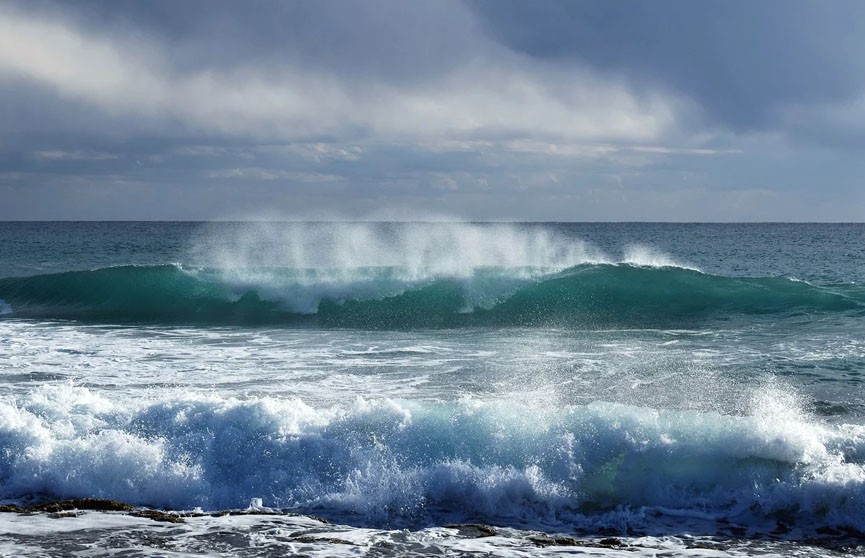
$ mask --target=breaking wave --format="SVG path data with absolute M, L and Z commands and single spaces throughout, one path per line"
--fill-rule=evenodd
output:
M 826 426 L 799 412 L 793 398 L 769 387 L 757 393 L 749 411 L 742 415 L 663 410 L 600 402 L 591 405 L 536 408 L 508 401 L 435 403 L 360 399 L 346 407 L 314 408 L 297 399 L 253 398 L 246 400 L 187 396 L 138 403 L 114 401 L 82 387 L 60 384 L 43 386 L 25 395 L 0 402 L 0 499 L 90 497 L 115 498 L 135 504 L 172 509 L 244 507 L 253 498 L 261 498 L 265 506 L 317 514 L 357 525 L 419 526 L 432 521 L 477 521 L 503 525 L 605 524 L 644 527 L 660 516 L 678 521 L 693 518 L 808 529 L 830 526 L 865 530 L 865 430 L 857 426 Z
M 433 274 L 392 267 L 367 267 L 348 269 L 301 269 L 283 268 L 233 269 L 189 269 L 178 265 L 128 266 L 0 279 L 0 306 L 4 318 L 57 319 L 127 323 L 132 322 L 318 326 L 368 329 L 449 328 L 476 326 L 545 326 L 578 327 L 687 325 L 709 319 L 724 319 L 732 315 L 778 314 L 802 312 L 835 312 L 862 309 L 861 292 L 841 287 L 826 288 L 787 278 L 742 278 L 717 276 L 682 267 L 595 263 L 585 263 L 561 270 L 539 267 L 477 267 L 459 276 Z

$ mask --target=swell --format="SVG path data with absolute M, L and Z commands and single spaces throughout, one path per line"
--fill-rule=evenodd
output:
M 654 524 L 682 526 L 695 519 L 750 525 L 764 533 L 781 525 L 806 531 L 830 527 L 865 530 L 865 445 L 861 426 L 826 427 L 789 407 L 782 394 L 767 393 L 748 415 L 733 416 L 687 411 L 667 411 L 605 403 L 540 409 L 513 402 L 420 403 L 415 401 L 359 400 L 349 407 L 316 409 L 297 399 L 168 398 L 157 402 L 114 401 L 83 388 L 62 384 L 42 387 L 19 399 L 0 402 L 0 499 L 99 497 L 168 509 L 217 509 L 243 507 L 257 497 L 268 507 L 296 510 L 362 526 L 414 526 L 451 521 L 467 521 L 519 526 L 547 524 L 649 528 Z
M 786 314 L 862 310 L 862 292 L 843 287 L 825 288 L 786 278 L 740 278 L 716 276 L 678 267 L 646 267 L 623 264 L 586 264 L 558 272 L 535 269 L 478 269 L 471 276 L 459 278 L 409 275 L 392 268 L 363 268 L 346 271 L 271 269 L 229 273 L 217 270 L 186 270 L 176 265 L 115 267 L 92 270 L 0 279 L 0 295 L 5 317 L 36 319 L 70 319 L 100 322 L 133 322 L 268 325 L 301 325 L 371 329 L 452 328 L 475 326 L 549 326 L 578 327 L 687 325 L 711 319 L 726 319 L 735 315 Z
M 286 317 L 273 302 L 262 301 L 252 289 L 238 296 L 225 286 L 213 281 L 202 280 L 174 265 L 154 266 L 119 266 L 86 271 L 74 271 L 21 278 L 15 277 L 0 280 L 0 296 L 10 308 L 7 316 L 41 319 L 72 319 L 101 322 L 142 322 L 267 323 L 273 321 L 283 321 Z

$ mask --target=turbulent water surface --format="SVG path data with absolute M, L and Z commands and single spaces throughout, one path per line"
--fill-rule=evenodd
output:
M 88 497 L 118 499 L 141 509 L 183 512 L 186 521 L 174 525 L 120 512 L 0 514 L 0 553 L 11 555 L 292 555 L 528 555 L 653 556 L 830 555 L 865 552 L 865 250 L 864 225 L 778 225 L 355 223 L 0 223 L 0 501 L 24 507 L 41 501 Z

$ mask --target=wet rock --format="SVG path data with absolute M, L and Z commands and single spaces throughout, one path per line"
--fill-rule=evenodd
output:
M 48 517 L 55 519 L 70 518 L 78 517 L 84 513 L 78 510 L 69 510 L 71 511 L 53 512 L 48 514 Z
M 27 512 L 49 512 L 56 513 L 64 511 L 75 510 L 112 511 L 132 511 L 134 507 L 126 503 L 115 500 L 107 499 L 84 498 L 47 502 L 31 506 L 26 509 Z
M 178 514 L 166 512 L 158 510 L 146 509 L 148 510 L 139 510 L 133 511 L 130 515 L 138 517 L 143 517 L 157 521 L 175 523 L 184 523 L 185 521 L 183 517 Z
M 584 546 L 574 538 L 561 536 L 544 536 L 542 537 L 530 537 L 529 540 L 539 546 Z
M 458 529 L 458 536 L 469 538 L 482 538 L 497 535 L 497 531 L 492 527 L 481 524 L 448 524 L 443 526 L 446 528 Z

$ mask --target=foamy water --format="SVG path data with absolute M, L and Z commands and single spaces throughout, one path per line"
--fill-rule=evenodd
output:
M 770 254 L 765 230 L 652 226 L 485 225 L 447 224 L 278 224 L 132 227 L 127 255 L 111 256 L 124 224 L 72 224 L 40 232 L 22 225 L 20 239 L 58 247 L 42 257 L 51 268 L 0 277 L 0 501 L 23 506 L 45 499 L 111 498 L 184 516 L 184 523 L 166 524 L 122 512 L 0 513 L 0 552 L 17 555 L 66 555 L 87 548 L 153 555 L 448 555 L 742 556 L 751 554 L 825 556 L 861 545 L 865 523 L 865 399 L 860 388 L 865 359 L 857 269 L 829 245 L 815 245 L 800 259 L 805 240 L 777 234 Z M 68 238 L 104 238 L 91 254 L 72 254 Z M 5 262 L 27 270 L 26 252 Z M 773 254 L 783 254 L 787 269 L 778 274 Z

